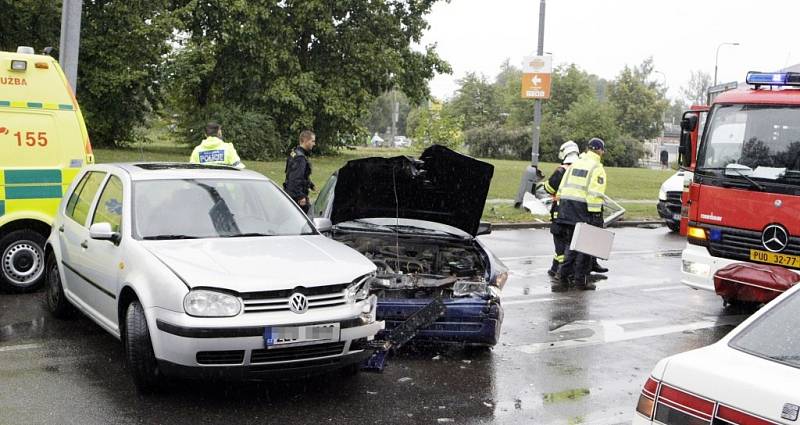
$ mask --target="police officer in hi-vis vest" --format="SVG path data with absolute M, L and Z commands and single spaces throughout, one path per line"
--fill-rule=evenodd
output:
M 222 129 L 221 125 L 215 122 L 209 122 L 205 128 L 206 137 L 193 151 L 190 158 L 191 163 L 222 165 L 232 166 L 241 169 L 246 167 L 241 161 L 232 143 L 227 143 L 222 140 Z
M 582 222 L 602 227 L 603 223 L 602 210 L 607 182 L 606 173 L 601 162 L 601 158 L 605 151 L 604 141 L 598 138 L 593 138 L 589 141 L 587 150 L 578 160 L 574 162 L 565 174 L 560 184 L 557 194 L 559 204 L 556 222 L 567 227 L 569 234 L 568 240 L 571 240 L 575 224 Z M 597 288 L 588 278 L 592 267 L 593 257 L 589 255 L 567 249 L 564 260 L 555 279 L 558 287 L 553 289 L 563 289 L 571 285 L 583 290 L 593 290 Z

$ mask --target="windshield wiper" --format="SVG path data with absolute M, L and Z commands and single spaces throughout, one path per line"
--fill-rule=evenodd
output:
M 254 237 L 271 236 L 275 236 L 274 234 L 262 233 L 254 232 L 250 232 L 248 233 L 242 233 L 226 235 L 222 236 L 223 237 L 229 238 L 234 237 Z
M 161 234 L 163 235 L 158 235 L 146 236 L 141 239 L 148 240 L 160 240 L 183 239 L 197 239 L 199 236 L 194 236 L 178 234 Z
M 741 177 L 742 177 L 749 182 L 756 188 L 761 191 L 765 191 L 765 187 L 760 184 L 748 176 L 741 170 L 737 168 L 727 168 L 726 166 L 726 174 L 728 170 L 734 171 Z

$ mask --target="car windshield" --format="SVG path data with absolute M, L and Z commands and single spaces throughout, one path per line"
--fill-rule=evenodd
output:
M 795 367 L 800 369 L 800 333 L 796 332 L 800 324 L 800 293 L 795 292 L 792 296 L 785 299 L 751 324 L 730 341 L 729 345 L 734 348 L 765 358 Z
M 134 183 L 134 237 L 140 239 L 180 239 L 201 238 L 298 235 L 314 234 L 313 229 L 301 211 L 271 182 L 256 180 L 187 179 L 183 180 L 165 180 L 143 181 Z
M 800 108 L 793 106 L 755 105 L 722 105 L 714 109 L 707 135 L 698 162 L 698 168 L 708 170 L 723 169 L 730 164 L 739 164 L 757 171 L 752 177 L 771 176 L 763 178 L 776 179 L 783 174 L 800 171 Z

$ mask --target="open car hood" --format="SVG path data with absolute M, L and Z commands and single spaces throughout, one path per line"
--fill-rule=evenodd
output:
M 431 221 L 453 226 L 475 236 L 480 222 L 494 169 L 492 165 L 455 152 L 443 146 L 433 145 L 425 150 L 418 160 L 408 156 L 385 158 L 374 157 L 348 161 L 338 172 L 331 213 L 332 224 L 363 218 L 394 217 Z

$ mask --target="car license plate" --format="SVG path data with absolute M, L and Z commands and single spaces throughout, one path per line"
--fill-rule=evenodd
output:
M 774 264 L 791 267 L 800 267 L 800 256 L 783 254 L 760 250 L 750 249 L 750 260 L 760 262 Z
M 677 214 L 673 214 L 672 217 L 673 220 L 678 220 L 678 222 L 681 218 L 681 216 L 678 212 Z
M 283 326 L 265 327 L 264 336 L 265 346 L 269 348 L 278 346 L 299 344 L 313 342 L 334 341 L 338 341 L 340 337 L 340 323 L 328 323 L 326 324 L 320 324 L 300 326 Z

